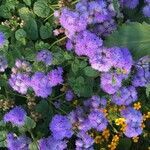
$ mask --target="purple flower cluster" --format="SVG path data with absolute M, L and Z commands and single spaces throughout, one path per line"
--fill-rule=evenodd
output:
M 5 40 L 5 36 L 3 32 L 0 32 L 0 46 L 1 48 L 4 44 L 6 39 Z
M 6 58 L 2 55 L 0 55 L 0 72 L 4 72 L 5 70 L 8 66 L 8 64 Z
M 58 140 L 62 140 L 64 138 L 71 138 L 72 134 L 73 136 L 72 126 L 71 122 L 69 120 L 66 116 L 59 115 L 55 115 L 52 120 L 49 126 L 49 127 L 52 132 L 52 136 L 53 134 L 54 139 Z
M 42 62 L 46 64 L 46 66 L 48 66 L 52 64 L 52 55 L 50 51 L 46 50 L 42 50 L 39 52 L 38 53 L 36 57 L 37 62 Z
M 63 81 L 64 81 L 62 76 L 63 72 L 63 71 L 62 67 L 57 67 L 57 69 L 54 69 L 47 74 L 47 77 L 49 81 L 50 86 L 53 87 L 63 83 Z
M 139 59 L 139 61 L 135 63 L 135 75 L 133 77 L 132 82 L 133 86 L 138 87 L 146 87 L 149 83 L 150 85 L 150 56 L 144 56 L 146 57 L 141 57 L 143 58 Z
M 145 4 L 146 4 L 143 8 L 143 13 L 145 17 L 150 17 L 150 1 L 149 0 L 145 0 Z
M 13 133 L 9 133 L 8 135 L 7 133 L 7 148 L 10 150 L 22 150 L 20 149 L 25 150 L 29 150 L 29 145 L 31 142 L 31 141 L 28 137 L 24 136 L 20 136 L 18 137 L 14 136 L 14 134 Z
M 43 98 L 47 98 L 50 94 L 51 96 L 52 91 L 52 87 L 50 86 L 49 81 L 46 75 L 44 74 L 46 73 L 41 72 L 37 72 L 31 77 L 31 81 L 30 84 L 36 95 L 37 96 L 39 96 Z
M 143 118 L 141 112 L 136 110 L 131 107 L 129 107 L 121 111 L 122 118 L 123 117 L 124 117 L 126 121 L 126 125 L 127 125 L 124 133 L 127 137 L 131 138 L 132 137 L 136 137 L 142 133 L 142 124 Z
M 30 86 L 30 76 L 28 74 L 22 73 L 19 73 L 15 74 L 11 74 L 11 76 L 9 80 L 9 85 L 16 91 L 22 94 L 26 94 L 28 90 L 28 89 Z
M 127 87 L 122 87 L 113 95 L 112 96 L 112 102 L 120 106 L 120 105 L 124 105 L 126 106 L 131 104 L 131 103 L 136 101 L 137 99 L 137 93 L 135 87 L 131 86 Z
M 133 9 L 139 4 L 139 0 L 120 0 L 120 2 L 122 6 L 122 7 L 126 7 L 132 9 Z
M 66 91 L 65 99 L 68 101 L 72 101 L 74 97 L 74 94 L 72 90 L 67 90 L 69 91 Z
M 50 136 L 47 138 L 43 138 L 39 140 L 39 150 L 63 150 L 67 148 L 67 141 L 63 140 L 57 140 Z
M 16 107 L 12 109 L 4 115 L 4 121 L 6 122 L 10 122 L 14 125 L 19 126 L 23 126 L 25 122 L 26 118 L 26 113 L 24 109 L 22 107 L 16 106 Z

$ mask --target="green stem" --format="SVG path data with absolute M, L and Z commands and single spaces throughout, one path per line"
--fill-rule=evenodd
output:
M 39 149 L 38 146 L 38 144 L 35 138 L 34 137 L 34 136 L 31 130 L 27 131 L 30 133 L 31 137 L 32 138 L 34 143 L 35 143 L 37 150 Z
M 62 94 L 57 96 L 49 100 L 51 100 L 52 101 L 57 99 L 65 95 L 65 93 Z
M 48 17 L 44 19 L 44 22 L 53 16 L 54 14 L 52 12 L 52 14 L 48 16 Z
M 58 40 L 51 44 L 52 45 L 48 48 L 50 49 L 55 45 L 60 42 L 66 39 L 68 37 L 66 36 Z
M 79 0 L 76 0 L 70 4 L 73 5 L 77 3 L 78 1 L 79 3 Z

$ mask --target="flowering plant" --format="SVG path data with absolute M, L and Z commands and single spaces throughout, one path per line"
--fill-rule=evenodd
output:
M 131 149 L 142 150 L 149 149 L 150 141 L 150 135 L 149 131 L 150 119 L 150 19 L 150 0 L 46 0 L 12 0 L 1 0 L 0 3 L 0 105 L 0 149 L 5 148 L 12 150 L 97 150 L 133 150 Z

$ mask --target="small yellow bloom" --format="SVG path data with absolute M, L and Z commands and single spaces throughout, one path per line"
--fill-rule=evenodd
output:
M 107 141 L 110 136 L 110 132 L 109 129 L 105 129 L 102 133 L 102 135 Z
M 139 110 L 141 107 L 141 103 L 139 102 L 135 103 L 134 104 L 134 109 Z
M 150 112 L 148 112 L 146 116 L 146 119 L 150 119 Z
M 74 106 L 77 106 L 78 104 L 78 100 L 74 100 L 73 103 Z
M 101 136 L 96 136 L 94 140 L 96 144 L 101 143 L 103 141 Z
M 137 143 L 139 139 L 139 137 L 134 137 L 132 138 L 133 142 Z
M 119 126 L 120 125 L 124 125 L 125 121 L 125 118 L 119 118 L 115 120 L 115 124 Z

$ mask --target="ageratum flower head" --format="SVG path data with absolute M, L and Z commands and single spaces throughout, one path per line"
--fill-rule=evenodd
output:
M 136 62 L 135 67 L 135 73 L 133 77 L 132 82 L 133 86 L 138 87 L 145 87 L 150 84 L 150 56 L 145 56 L 141 58 L 141 60 L 140 58 L 138 62 Z
M 143 9 L 143 13 L 145 17 L 150 17 L 150 4 L 148 5 L 146 5 Z
M 39 52 L 38 53 L 36 57 L 36 59 L 38 62 L 42 62 L 46 64 L 46 66 L 48 66 L 52 64 L 52 55 L 50 51 L 48 50 L 42 50 Z
M 57 67 L 57 69 L 54 69 L 47 74 L 47 77 L 49 81 L 49 83 L 51 86 L 52 87 L 56 86 L 63 83 L 64 79 L 63 81 L 63 71 L 62 67 Z
M 122 6 L 122 7 L 126 7 L 132 9 L 133 9 L 139 4 L 139 0 L 120 0 L 120 2 Z
M 34 91 L 36 96 L 44 98 L 47 98 L 50 94 L 51 96 L 52 90 L 51 85 L 49 83 L 48 77 L 42 72 L 35 72 L 35 73 L 31 78 L 31 83 L 30 85 Z
M 0 55 L 0 72 L 4 72 L 5 70 L 8 66 L 8 64 L 6 58 L 2 55 Z
M 89 149 L 90 149 L 94 143 L 94 139 L 85 132 L 83 131 L 79 132 L 77 135 L 78 139 L 76 141 L 75 146 L 76 144 L 76 149 L 78 150 L 82 149 L 80 150 Z
M 113 66 L 112 59 L 114 58 L 112 58 L 110 49 L 103 47 L 99 49 L 92 54 L 94 55 L 91 55 L 89 60 L 92 68 L 93 68 L 101 72 L 108 72 L 111 68 Z
M 141 125 L 142 127 L 142 122 L 143 118 L 141 112 L 132 108 L 133 107 L 129 107 L 127 108 L 122 110 L 121 113 L 122 117 L 124 117 L 126 121 L 125 124 L 126 122 L 126 128 L 124 133 L 127 137 L 131 138 L 132 137 L 136 137 L 142 133 L 142 129 Z
M 20 137 L 14 136 L 14 134 L 13 133 L 9 133 L 8 135 L 7 133 L 7 140 L 6 138 L 7 144 L 7 148 L 10 150 L 29 150 L 29 145 L 31 142 L 31 141 L 28 137 L 24 136 L 18 136 Z
M 3 32 L 0 32 L 0 46 L 1 48 L 4 44 L 6 39 L 5 40 L 5 36 Z
M 66 116 L 59 115 L 55 115 L 52 119 L 52 120 L 49 126 L 50 129 L 54 138 L 54 139 L 58 140 L 62 140 L 64 138 L 71 138 L 72 134 L 73 136 L 72 126 L 71 122 L 69 120 Z
M 89 56 L 89 57 L 93 55 L 96 51 L 98 51 L 101 46 L 102 46 L 103 42 L 99 37 L 87 30 L 84 31 L 79 33 L 78 33 L 74 41 L 75 43 L 75 53 L 79 56 Z
M 16 107 L 12 109 L 4 115 L 4 121 L 6 122 L 10 122 L 14 125 L 19 126 L 23 126 L 25 122 L 26 118 L 26 114 L 25 110 L 21 107 L 20 106 L 16 106 Z
M 67 8 L 63 8 L 61 11 L 60 19 L 59 19 L 61 26 L 65 28 L 67 37 L 69 38 L 73 38 L 75 34 L 82 31 L 86 29 L 87 25 L 87 20 L 86 16 L 83 15 L 75 11 L 72 11 Z
M 109 94 L 113 94 L 118 91 L 118 89 L 122 86 L 122 82 L 123 78 L 122 76 L 115 73 L 102 73 L 101 76 L 101 82 L 100 86 L 102 89 L 104 91 Z
M 9 80 L 9 84 L 13 89 L 13 90 L 17 91 L 17 92 L 22 94 L 26 94 L 30 85 L 30 76 L 28 74 L 22 73 L 17 73 L 15 74 L 11 74 L 11 76 Z
M 122 74 L 126 75 L 125 76 L 129 74 L 130 73 L 133 62 L 131 54 L 127 48 L 112 47 L 111 49 L 110 47 L 112 61 L 113 65 L 113 67 L 120 70 Z
M 112 102 L 118 105 L 127 105 L 131 104 L 131 103 L 136 101 L 138 97 L 137 98 L 137 93 L 135 87 L 131 86 L 127 87 L 122 87 L 113 95 L 112 96 Z
M 67 90 L 69 91 L 66 91 L 65 99 L 68 101 L 72 101 L 74 97 L 74 94 L 72 90 Z
M 96 129 L 98 131 L 104 131 L 102 130 L 106 129 L 108 122 L 104 114 L 105 113 L 103 113 L 98 110 L 94 110 L 96 111 L 92 111 L 88 116 L 88 117 L 91 127 L 92 128 Z
M 39 149 L 42 150 L 65 150 L 67 147 L 67 141 L 65 140 L 57 140 L 50 136 L 47 138 L 43 138 L 39 140 Z

